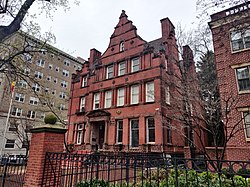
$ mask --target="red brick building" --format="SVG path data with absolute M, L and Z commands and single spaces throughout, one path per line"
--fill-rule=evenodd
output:
M 143 40 L 137 33 L 137 29 L 128 18 L 123 10 L 114 31 L 110 38 L 109 46 L 103 54 L 95 49 L 91 49 L 89 58 L 82 70 L 73 75 L 72 80 L 70 101 L 69 102 L 68 128 L 67 139 L 68 143 L 73 143 L 78 153 L 97 149 L 107 151 L 121 150 L 126 151 L 164 152 L 183 156 L 185 143 L 184 132 L 180 122 L 173 117 L 173 109 L 176 103 L 171 103 L 171 95 L 177 94 L 171 86 L 172 75 L 178 75 L 178 69 L 175 64 L 179 61 L 175 35 L 175 29 L 171 21 L 167 18 L 161 20 L 162 35 L 160 38 L 150 42 Z M 185 51 L 190 52 L 188 46 Z M 191 55 L 185 55 L 189 58 Z
M 209 24 L 212 31 L 216 65 L 219 88 L 221 98 L 222 110 L 224 117 L 223 121 L 225 125 L 225 131 L 228 138 L 231 132 L 232 136 L 227 144 L 226 158 L 234 160 L 249 160 L 250 158 L 250 97 L 250 29 L 249 25 L 250 21 L 250 3 L 246 4 L 242 4 L 212 15 L 211 18 L 212 20 Z

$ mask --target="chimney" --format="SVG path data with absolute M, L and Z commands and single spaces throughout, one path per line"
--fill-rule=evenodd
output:
M 88 60 L 91 64 L 92 63 L 97 59 L 100 59 L 101 57 L 101 52 L 100 52 L 97 50 L 93 48 L 93 49 L 90 50 L 90 56 Z
M 175 35 L 175 28 L 171 21 L 170 22 L 169 18 L 165 18 L 160 20 L 161 21 L 162 35 L 163 42 L 167 42 L 168 39 L 174 37 Z

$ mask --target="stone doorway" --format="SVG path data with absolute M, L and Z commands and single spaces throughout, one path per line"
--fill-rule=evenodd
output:
M 99 122 L 95 122 L 91 125 L 93 125 L 92 138 L 92 146 L 94 146 L 97 150 L 99 149 L 103 149 L 103 146 L 105 138 L 105 121 L 101 121 Z

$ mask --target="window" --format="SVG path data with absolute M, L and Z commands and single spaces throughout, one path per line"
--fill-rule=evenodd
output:
M 15 140 L 9 139 L 6 140 L 5 148 L 14 148 L 15 144 Z
M 22 114 L 22 109 L 15 107 L 13 107 L 11 114 L 11 115 L 16 116 L 21 116 Z
M 155 122 L 153 117 L 148 117 L 150 118 L 146 118 L 146 122 L 147 136 L 147 143 L 151 143 L 155 142 Z
M 118 76 L 124 75 L 126 72 L 126 63 L 124 62 L 120 62 L 118 65 Z
M 39 90 L 40 92 L 40 86 L 36 83 L 32 85 L 32 88 L 33 90 L 38 92 Z
M 45 114 L 46 113 L 42 112 L 40 114 L 40 119 L 44 119 L 45 118 Z
M 155 98 L 154 97 L 154 82 L 149 82 L 147 83 L 146 84 L 146 102 L 153 102 Z
M 82 144 L 83 134 L 83 125 L 82 124 L 78 124 L 77 126 L 77 130 L 76 137 L 77 135 L 76 140 L 76 144 Z
M 165 89 L 165 100 L 167 104 L 170 104 L 170 96 L 169 87 L 168 85 Z
M 171 121 L 170 119 L 167 119 L 167 125 L 166 123 L 167 133 L 167 143 L 171 144 L 172 142 L 172 134 Z
M 59 72 L 59 67 L 54 68 L 56 69 L 56 72 Z
M 100 105 L 100 94 L 99 93 L 95 93 L 94 96 L 94 100 L 93 107 L 94 111 L 95 109 L 99 109 Z
M 81 97 L 80 102 L 80 112 L 83 112 L 85 107 L 85 97 Z
M 231 32 L 231 36 L 232 50 L 234 51 L 238 51 L 238 50 L 250 48 L 250 29 L 248 28 L 246 28 L 242 30 L 233 31 Z
M 59 98 L 65 99 L 66 97 L 66 93 L 64 92 L 59 92 Z
M 11 122 L 8 130 L 10 131 L 14 131 L 15 133 L 18 129 L 18 124 L 14 122 L 12 124 Z
M 35 97 L 32 97 L 31 95 L 29 103 L 32 105 L 38 105 L 39 99 Z
M 42 79 L 43 77 L 43 73 L 36 71 L 35 72 L 35 78 L 37 78 Z
M 86 87 L 87 85 L 87 76 L 83 76 L 82 79 L 82 87 Z
M 49 66 L 49 70 L 50 68 L 52 71 L 53 67 L 53 64 L 49 64 L 48 68 Z
M 113 77 L 113 65 L 109 65 L 111 66 L 107 66 L 106 71 L 106 79 L 109 79 Z
M 31 74 L 30 73 L 30 69 L 26 67 L 26 68 L 23 69 L 23 73 L 27 75 Z
M 65 109 L 65 105 L 64 104 L 60 104 L 59 107 L 60 112 L 61 111 Z
M 250 72 L 249 74 L 250 68 L 248 67 L 250 66 L 236 69 L 238 83 L 239 91 L 241 91 L 250 90 Z
M 106 91 L 105 94 L 105 108 L 110 108 L 112 104 L 112 91 L 110 90 L 108 91 Z
M 25 96 L 25 95 L 20 93 L 16 93 L 15 97 L 15 101 L 20 102 L 24 102 Z
M 123 135 L 123 121 L 122 120 L 118 120 L 117 123 L 117 125 L 116 130 L 117 128 L 116 132 L 117 130 L 116 143 L 122 143 Z
M 137 119 L 131 119 L 130 122 L 130 145 L 133 149 L 133 147 L 138 147 L 139 145 L 139 120 Z
M 131 67 L 131 72 L 134 72 L 139 71 L 140 67 L 139 60 L 139 58 L 134 58 L 133 60 L 132 58 Z
M 63 70 L 62 74 L 64 74 L 62 75 L 68 77 L 69 75 L 69 71 L 67 70 Z
M 18 81 L 16 86 L 19 88 L 27 88 L 27 82 L 25 80 L 21 80 L 19 81 Z
M 38 60 L 36 64 L 41 67 L 44 67 L 45 65 L 45 61 L 41 59 L 39 60 Z
M 117 98 L 117 106 L 123 106 L 124 105 L 125 93 L 125 89 L 124 88 L 120 88 L 118 89 Z
M 32 58 L 32 55 L 28 53 L 25 53 L 21 56 L 23 56 L 23 60 L 29 62 L 31 62 Z
M 41 49 L 40 52 L 41 53 L 44 55 L 46 54 L 46 50 L 45 49 Z
M 139 85 L 135 85 L 131 86 L 131 102 L 129 103 L 134 104 L 138 104 L 139 102 Z
M 36 112 L 34 111 L 28 111 L 27 117 L 31 119 L 34 119 L 36 114 Z
M 124 49 L 124 44 L 123 40 L 120 44 L 119 48 L 120 52 L 124 51 L 125 47 Z
M 50 81 L 51 81 L 51 76 L 47 76 L 47 80 Z
M 57 83 L 57 78 L 54 78 L 54 83 Z
M 250 113 L 248 112 L 243 112 L 243 116 L 245 128 L 246 136 L 248 138 L 250 138 Z
M 56 94 L 56 90 L 51 90 L 51 94 L 54 95 Z
M 67 88 L 68 84 L 68 82 L 66 81 L 62 81 L 61 84 L 61 86 Z
M 69 61 L 65 59 L 64 61 L 64 65 L 69 66 L 70 66 L 70 62 Z

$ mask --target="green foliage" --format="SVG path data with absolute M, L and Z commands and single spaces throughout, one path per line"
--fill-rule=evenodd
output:
M 57 117 L 53 114 L 50 114 L 46 115 L 44 120 L 45 124 L 55 124 L 57 121 Z
M 78 186 L 76 187 L 108 187 L 110 186 L 108 182 L 107 181 L 94 179 L 95 180 L 89 181 L 90 180 L 82 181 L 76 185 Z

